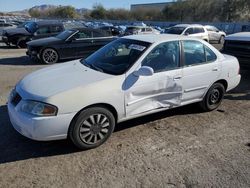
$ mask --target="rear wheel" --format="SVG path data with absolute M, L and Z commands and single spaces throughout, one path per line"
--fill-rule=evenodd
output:
M 58 62 L 59 58 L 57 51 L 51 48 L 47 48 L 43 50 L 40 56 L 41 59 L 43 63 L 48 64 L 53 64 Z
M 208 91 L 202 102 L 200 102 L 200 104 L 201 108 L 205 111 L 211 111 L 217 109 L 221 103 L 225 93 L 225 89 L 222 83 L 216 83 L 212 85 Z
M 97 147 L 104 143 L 110 136 L 112 133 L 114 129 L 115 125 L 115 119 L 112 113 L 108 110 L 104 108 L 100 107 L 94 107 L 85 110 L 81 112 L 77 118 L 72 124 L 70 127 L 69 132 L 69 136 L 70 138 L 77 147 L 81 149 L 89 149 Z

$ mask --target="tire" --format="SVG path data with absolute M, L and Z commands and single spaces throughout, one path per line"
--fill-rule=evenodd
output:
M 52 48 L 46 48 L 43 50 L 42 51 L 40 55 L 40 58 L 42 62 L 42 63 L 47 64 L 53 64 L 58 62 L 59 58 L 59 56 L 56 50 Z
M 203 100 L 199 103 L 202 110 L 208 112 L 208 111 L 212 111 L 218 108 L 220 105 L 224 96 L 225 92 L 225 87 L 220 83 L 216 83 L 212 85 L 205 96 Z
M 72 123 L 69 129 L 69 137 L 72 141 L 78 148 L 82 150 L 95 148 L 103 144 L 110 136 L 114 130 L 115 126 L 115 119 L 113 115 L 110 111 L 105 108 L 101 107 L 92 107 L 81 112 L 77 118 Z
M 26 41 L 27 43 L 27 41 L 23 39 L 19 39 L 17 43 L 17 47 L 21 49 L 22 48 L 26 48 L 27 46 Z
M 224 44 L 225 38 L 225 36 L 221 36 L 219 40 L 219 44 Z

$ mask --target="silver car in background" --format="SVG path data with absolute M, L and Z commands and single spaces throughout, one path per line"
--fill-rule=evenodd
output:
M 224 31 L 220 31 L 219 29 L 214 26 L 209 25 L 205 25 L 207 26 L 203 26 L 205 27 L 207 31 L 209 36 L 209 40 L 210 42 L 213 41 L 213 42 L 215 41 L 219 43 L 219 44 L 223 44 L 224 42 L 224 41 L 226 34 Z
M 195 37 L 206 41 L 209 42 L 209 37 L 208 32 L 205 28 L 204 26 L 197 24 L 178 24 L 168 29 L 166 32 L 168 34 L 187 35 L 185 36 Z

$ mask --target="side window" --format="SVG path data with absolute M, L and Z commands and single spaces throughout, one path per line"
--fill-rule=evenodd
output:
M 205 45 L 206 56 L 207 62 L 211 62 L 216 60 L 217 58 L 216 54 L 209 48 L 206 46 Z
M 61 26 L 51 26 L 50 30 L 51 28 L 51 33 L 58 33 L 62 31 L 63 30 Z
M 44 27 L 40 27 L 36 32 L 38 34 L 46 34 L 50 33 L 50 30 L 48 26 Z
M 146 30 L 146 28 L 142 28 L 141 31 L 141 32 L 145 32 Z
M 146 57 L 143 61 L 142 64 L 142 66 L 148 66 L 152 68 L 156 73 L 159 72 L 165 71 L 177 68 L 179 67 L 180 58 L 180 54 L 179 41 L 171 41 L 173 42 L 169 42 L 163 43 L 154 48 Z
M 206 57 L 205 53 L 204 46 L 201 42 L 195 41 L 183 41 L 183 49 L 185 65 L 188 66 L 198 64 L 205 63 L 206 61 Z
M 92 38 L 92 34 L 91 31 L 80 31 L 74 35 L 73 38 L 77 40 L 80 39 L 88 38 Z
M 94 38 L 103 37 L 109 36 L 111 33 L 110 32 L 102 31 L 93 31 L 93 36 Z
M 203 28 L 199 27 L 195 27 L 197 28 L 194 28 L 194 33 L 204 33 L 205 32 Z
M 185 34 L 193 34 L 194 33 L 193 28 L 188 28 L 185 32 Z
M 151 32 L 153 30 L 150 28 L 146 28 L 147 33 L 148 32 Z

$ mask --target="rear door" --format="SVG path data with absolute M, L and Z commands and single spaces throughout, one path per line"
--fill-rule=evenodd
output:
M 200 39 L 204 39 L 203 38 L 205 31 L 202 27 L 195 27 L 193 28 L 193 32 L 192 36 Z
M 184 103 L 185 102 L 194 100 L 202 98 L 210 86 L 216 81 L 219 76 L 221 67 L 220 68 L 220 63 L 217 59 L 217 57 L 214 52 L 202 43 L 198 41 L 192 40 L 184 40 L 182 42 L 183 60 L 184 64 L 183 71 L 183 89 L 184 91 L 182 99 Z

